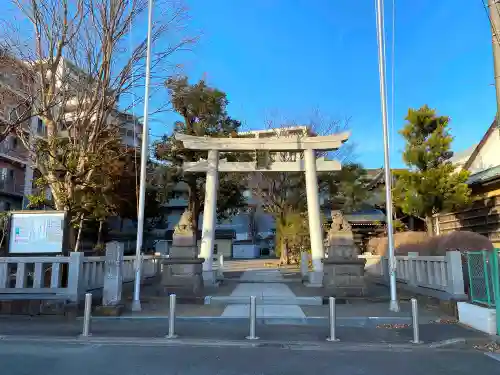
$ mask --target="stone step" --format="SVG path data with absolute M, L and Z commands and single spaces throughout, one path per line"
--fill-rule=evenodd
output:
M 323 297 L 319 296 L 309 297 L 294 297 L 288 296 L 284 297 L 278 296 L 257 296 L 256 301 L 257 305 L 293 305 L 312 306 L 323 305 Z M 232 304 L 245 305 L 250 303 L 250 296 L 205 296 L 205 304 Z
M 220 278 L 221 281 L 230 282 L 236 282 L 248 284 L 266 284 L 270 283 L 279 284 L 287 284 L 287 283 L 291 284 L 302 283 L 302 279 L 296 278 L 285 279 L 277 280 L 242 280 L 238 278 L 222 277 L 224 278 Z

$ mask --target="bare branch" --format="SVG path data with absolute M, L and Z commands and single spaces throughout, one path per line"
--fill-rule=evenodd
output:
M 15 81 L 23 82 L 23 87 L 19 90 L 15 114 L 8 121 L 1 121 L 0 141 L 14 131 L 28 151 L 36 169 L 40 172 L 52 191 L 56 208 L 71 211 L 80 205 L 79 192 L 97 188 L 110 164 L 123 157 L 120 130 L 125 122 L 122 108 L 130 108 L 130 103 L 120 104 L 119 100 L 127 96 L 133 96 L 133 106 L 140 105 L 144 99 L 141 88 L 145 81 L 146 32 L 142 28 L 146 24 L 148 0 L 10 0 L 17 10 L 14 19 L 20 19 L 31 26 L 30 30 L 19 30 L 15 21 L 0 16 L 0 24 L 5 25 L 6 34 L 0 40 L 0 50 L 7 52 L 0 55 L 1 68 L 8 67 Z M 177 52 L 189 49 L 197 39 L 183 35 L 187 18 L 186 8 L 178 1 L 157 0 L 155 4 L 155 21 L 152 34 L 155 47 L 152 65 L 152 87 L 160 87 L 173 74 L 171 57 Z M 151 93 L 160 97 L 158 108 L 151 109 L 154 114 L 169 107 L 164 92 L 154 88 Z M 43 124 L 42 134 L 30 124 L 33 117 L 39 118 Z M 135 124 L 138 118 L 132 118 Z

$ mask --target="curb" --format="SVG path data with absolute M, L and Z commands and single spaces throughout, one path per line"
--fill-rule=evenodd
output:
M 335 324 L 340 327 L 375 327 L 382 324 L 412 324 L 412 317 L 338 317 Z M 273 317 L 258 317 L 256 320 L 257 324 L 270 325 L 299 325 L 322 326 L 328 326 L 329 322 L 329 317 L 307 317 L 303 318 Z M 248 324 L 249 318 L 245 317 L 199 316 L 192 317 L 186 316 L 175 317 L 176 321 L 194 321 L 210 323 Z M 92 321 L 105 320 L 120 320 L 124 321 L 129 320 L 168 320 L 168 316 L 92 316 Z M 77 317 L 78 320 L 84 319 L 81 317 Z
M 467 339 L 463 338 L 451 338 L 453 339 L 449 339 L 435 342 L 429 344 L 430 349 L 431 348 L 441 348 L 454 345 L 463 344 L 462 345 L 467 343 Z
M 259 305 L 287 305 L 310 306 L 322 306 L 324 303 L 324 298 L 319 296 L 313 297 L 278 297 L 258 296 L 255 301 Z M 235 304 L 246 305 L 250 304 L 249 297 L 233 296 L 206 296 L 204 300 L 204 305 L 214 305 L 218 304 L 229 305 Z
M 160 338 L 113 337 L 97 337 L 93 336 L 85 337 L 48 337 L 26 336 L 0 336 L 0 342 L 41 343 L 86 344 L 144 346 L 162 346 L 166 347 L 173 346 L 210 347 L 267 348 L 295 350 L 340 351 L 412 351 L 417 350 L 464 351 L 467 349 L 444 349 L 431 347 L 430 344 L 376 343 L 328 342 L 312 342 L 294 341 L 282 342 L 266 340 L 251 341 L 249 340 L 214 340 L 174 338 L 176 339 Z
M 487 352 L 489 353 L 483 353 L 487 356 L 496 361 L 500 362 L 500 353 L 493 353 Z

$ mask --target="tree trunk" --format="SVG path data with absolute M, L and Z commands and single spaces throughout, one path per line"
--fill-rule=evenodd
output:
M 285 264 L 286 260 L 285 254 L 286 250 L 285 245 L 285 241 L 283 237 L 281 235 L 280 244 L 279 242 L 280 250 L 280 262 L 279 260 L 280 265 L 281 265 Z
M 410 216 L 409 219 L 409 229 L 410 231 L 414 231 L 415 229 L 415 221 L 413 216 Z
M 81 239 L 82 235 L 84 220 L 84 216 L 82 215 L 79 222 L 79 226 L 75 244 L 74 251 L 77 252 L 80 250 Z
M 72 224 L 74 212 L 71 211 L 70 207 L 66 205 L 61 197 L 65 195 L 63 192 L 66 189 L 61 186 L 59 182 L 55 182 L 53 183 L 49 183 L 49 187 L 51 192 L 54 203 L 55 209 L 59 211 L 64 211 L 66 214 L 66 226 L 65 230 L 67 234 L 68 239 L 66 245 L 69 249 L 69 251 L 76 251 L 77 243 L 76 239 L 78 234 L 75 227 Z
M 197 192 L 196 180 L 188 182 L 189 190 L 188 205 L 188 209 L 192 216 L 191 218 L 192 222 L 191 222 L 194 233 L 197 239 L 198 229 L 198 223 L 200 212 L 201 207 Z
M 434 231 L 433 218 L 432 216 L 427 216 L 426 215 L 425 220 L 426 231 L 429 236 L 433 236 L 435 235 Z
M 102 220 L 100 220 L 99 223 L 98 235 L 97 240 L 97 246 L 99 246 L 100 247 L 102 243 L 102 238 L 103 226 L 104 221 Z
M 282 237 L 281 242 L 281 247 L 280 264 L 282 265 L 286 265 L 290 264 L 289 250 L 287 238 Z
M 195 201 L 191 209 L 192 219 L 192 223 L 193 231 L 196 235 L 196 237 L 199 230 L 198 225 L 198 224 L 200 212 L 200 206 L 198 202 L 196 201 Z

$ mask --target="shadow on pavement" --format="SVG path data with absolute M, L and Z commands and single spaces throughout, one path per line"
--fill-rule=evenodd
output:
M 81 334 L 82 320 L 65 321 L 43 318 L 0 318 L 0 336 L 70 337 L 76 337 Z M 128 338 L 162 338 L 168 334 L 168 319 L 94 319 L 91 323 L 90 331 L 93 337 Z M 249 334 L 249 327 L 246 322 L 238 321 L 231 323 L 224 321 L 218 322 L 187 320 L 177 320 L 175 332 L 180 338 L 197 340 L 242 340 Z M 342 342 L 366 343 L 408 344 L 412 338 L 412 328 L 408 326 L 392 328 L 388 327 L 350 327 L 338 326 L 337 331 L 337 336 Z M 262 340 L 289 342 L 324 342 L 329 333 L 327 325 L 297 325 L 257 324 L 256 333 Z M 453 324 L 421 324 L 420 329 L 420 337 L 423 342 L 428 343 L 457 338 L 472 339 L 487 339 L 488 335 Z

